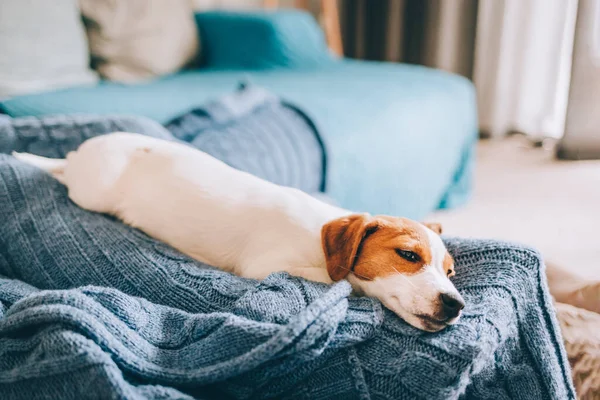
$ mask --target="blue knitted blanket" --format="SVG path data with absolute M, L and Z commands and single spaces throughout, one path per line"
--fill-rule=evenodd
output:
M 456 261 L 456 284 L 468 304 L 458 325 L 434 334 L 415 330 L 371 298 L 353 297 L 349 285 L 344 281 L 331 286 L 309 282 L 283 273 L 275 273 L 262 282 L 236 277 L 195 261 L 109 217 L 84 211 L 68 200 L 66 189 L 47 175 L 8 156 L 0 155 L 0 399 L 168 399 L 226 399 L 230 398 L 341 399 L 570 399 L 575 397 L 565 353 L 546 284 L 543 264 L 538 253 L 520 246 L 492 241 L 445 239 Z M 49 129 L 46 121 L 11 121 L 11 134 L 0 136 L 0 151 L 38 148 L 38 154 L 61 153 L 83 138 L 80 131 L 101 133 L 106 122 L 55 121 L 55 130 Z M 170 134 L 153 125 L 136 124 L 130 120 L 105 119 L 112 128 L 125 124 L 129 130 L 160 136 Z M 39 129 L 22 129 L 36 123 Z M 72 128 L 57 129 L 61 122 Z

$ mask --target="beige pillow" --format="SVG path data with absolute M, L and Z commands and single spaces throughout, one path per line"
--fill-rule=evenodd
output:
M 136 82 L 175 72 L 189 63 L 197 56 L 199 49 L 199 36 L 190 0 L 79 0 L 82 14 L 85 21 L 93 64 L 99 73 L 106 79 L 124 82 Z

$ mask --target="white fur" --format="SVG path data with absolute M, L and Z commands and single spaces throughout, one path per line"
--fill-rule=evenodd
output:
M 352 212 L 322 202 L 301 191 L 276 185 L 235 169 L 200 151 L 186 145 L 135 134 L 120 132 L 96 137 L 86 141 L 74 152 L 68 154 L 66 160 L 53 160 L 26 154 L 14 153 L 15 157 L 48 171 L 68 187 L 70 198 L 79 206 L 88 210 L 115 215 L 126 223 L 143 231 L 196 259 L 244 277 L 263 279 L 272 272 L 283 271 L 314 281 L 331 283 L 321 245 L 321 229 L 328 221 L 348 215 Z M 423 328 L 422 321 L 413 314 L 431 314 L 441 290 L 456 291 L 442 269 L 445 248 L 438 235 L 428 230 L 434 261 L 420 273 L 410 276 L 399 275 L 389 278 L 361 281 L 350 274 L 348 278 L 355 288 L 377 298 L 411 324 Z

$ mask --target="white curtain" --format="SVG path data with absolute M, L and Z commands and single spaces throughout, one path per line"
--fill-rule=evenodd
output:
M 600 159 L 600 4 L 600 0 L 579 0 L 573 57 L 573 62 L 569 100 L 564 139 L 559 143 L 558 152 L 559 158 L 574 159 Z
M 480 125 L 483 133 L 493 136 L 500 136 L 512 131 L 516 131 L 539 137 L 559 137 L 563 135 L 568 98 L 574 30 L 577 10 L 577 0 L 481 0 L 479 4 L 475 51 L 474 80 L 478 94 Z

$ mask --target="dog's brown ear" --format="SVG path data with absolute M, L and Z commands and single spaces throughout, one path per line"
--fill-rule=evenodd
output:
M 327 270 L 332 281 L 338 281 L 346 277 L 350 271 L 351 272 L 357 257 L 357 254 L 361 244 L 365 237 L 376 230 L 378 226 L 377 220 L 367 215 L 356 214 L 340 218 L 329 222 L 322 227 L 321 234 L 322 247 L 325 255 Z
M 422 224 L 424 225 L 439 235 L 443 234 L 442 233 L 442 226 L 440 223 L 432 222 L 426 222 Z

